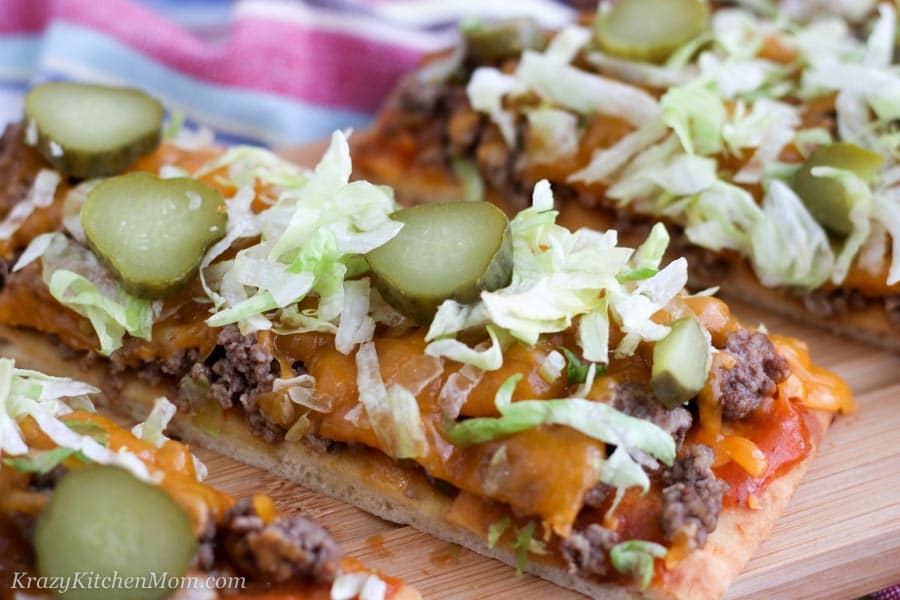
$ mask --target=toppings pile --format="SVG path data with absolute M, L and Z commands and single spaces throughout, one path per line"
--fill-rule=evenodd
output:
M 847 391 L 838 378 L 811 366 L 804 347 L 744 328 L 710 292 L 686 295 L 687 263 L 684 257 L 662 265 L 670 235 L 659 223 L 637 249 L 619 246 L 616 232 L 560 227 L 549 182 L 534 185 L 531 206 L 511 218 L 479 200 L 398 209 L 390 189 L 351 179 L 348 139 L 337 131 L 319 164 L 309 173 L 260 148 L 217 149 L 182 131 L 120 175 L 80 182 L 80 171 L 63 172 L 54 201 L 57 219 L 23 249 L 0 295 L 0 323 L 56 334 L 71 349 L 105 355 L 115 370 L 170 385 L 178 410 L 200 417 L 214 435 L 225 410 L 242 412 L 252 429 L 272 443 L 302 443 L 324 452 L 345 445 L 366 446 L 395 459 L 406 459 L 451 490 L 455 514 L 474 501 L 499 520 L 465 525 L 526 558 L 557 561 L 593 578 L 632 578 L 647 587 L 672 548 L 701 549 L 729 492 L 734 504 L 751 505 L 771 479 L 806 458 L 818 432 L 802 404 L 814 387 L 819 408 L 847 407 Z M 567 110 L 585 110 L 600 98 L 619 97 L 618 116 L 636 123 L 665 112 L 651 95 L 568 65 L 591 36 L 579 28 L 563 31 L 543 53 L 528 52 L 517 76 L 486 69 L 469 88 L 500 124 L 509 122 L 501 97 L 520 88 L 550 94 L 569 87 Z M 122 464 L 152 482 L 156 471 L 126 452 L 114 452 L 60 423 L 67 409 L 55 399 L 73 391 L 46 378 L 36 387 L 9 364 L 2 438 L 5 454 L 21 455 L 15 419 L 27 413 L 54 442 L 104 464 Z M 324 542 L 316 538 L 298 546 L 285 542 L 303 523 L 268 524 L 239 504 L 227 514 L 226 546 L 239 570 L 279 578 L 279 565 L 264 565 L 255 544 L 272 544 L 292 554 L 317 553 Z M 671 133 L 672 178 L 642 179 L 636 189 L 679 180 L 686 187 L 708 180 L 673 166 L 707 164 L 705 157 L 674 147 L 683 141 Z M 162 432 L 175 410 L 163 401 L 136 433 L 155 446 L 169 443 Z M 114 140 L 106 146 L 64 145 L 102 165 L 142 141 Z M 378 585 L 356 577 L 334 583 L 357 591 Z M 29 121 L 44 137 L 56 135 L 37 113 Z M 778 449 L 780 430 L 789 432 L 795 446 Z M 558 121 L 560 108 L 536 120 Z M 710 142 L 690 135 L 697 150 Z M 737 189 L 716 179 L 712 189 Z M 780 354 L 792 351 L 791 369 Z M 106 94 L 91 85 L 83 93 Z M 559 80 L 546 87 L 548 72 Z
M 95 413 L 90 397 L 100 390 L 76 381 L 17 368 L 10 359 L 0 359 L 0 429 L 2 436 L 0 479 L 0 544 L 15 555 L 20 544 L 30 549 L 18 551 L 19 562 L 0 563 L 0 582 L 10 588 L 14 568 L 46 578 L 66 578 L 82 572 L 94 577 L 158 577 L 159 584 L 152 597 L 164 597 L 174 592 L 168 585 L 182 575 L 213 575 L 204 581 L 227 581 L 228 576 L 243 576 L 243 592 L 268 591 L 274 598 L 283 596 L 271 586 L 282 583 L 284 598 L 299 590 L 331 590 L 331 598 L 386 598 L 389 583 L 351 561 L 342 561 L 342 552 L 328 532 L 306 516 L 278 514 L 270 497 L 259 495 L 239 501 L 201 484 L 207 469 L 182 445 L 162 433 L 177 409 L 163 397 L 157 400 L 148 418 L 129 432 Z M 118 597 L 122 590 L 89 590 L 92 598 Z M 217 590 L 209 588 L 205 597 L 219 597 Z
M 851 16 L 803 9 L 804 3 L 738 2 L 712 10 L 705 0 L 621 0 L 601 3 L 597 13 L 551 36 L 514 35 L 534 27 L 526 21 L 469 27 L 462 30 L 466 52 L 438 58 L 408 79 L 382 117 L 380 145 L 393 146 L 400 156 L 410 155 L 408 168 L 428 168 L 442 160 L 460 174 L 459 162 L 468 161 L 467 189 L 473 170 L 507 198 L 522 197 L 539 179 L 550 178 L 557 190 L 590 206 L 599 203 L 623 213 L 671 223 L 694 245 L 747 261 L 764 286 L 786 286 L 802 293 L 841 285 L 882 296 L 900 282 L 900 132 L 900 78 L 895 61 L 897 17 L 893 2 L 862 2 Z M 483 53 L 484 40 L 489 34 L 503 53 Z M 403 148 L 413 139 L 417 151 L 413 156 Z M 379 172 L 378 157 L 369 157 L 373 171 Z

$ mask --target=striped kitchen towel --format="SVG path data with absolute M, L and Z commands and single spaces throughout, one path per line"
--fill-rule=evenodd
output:
M 190 122 L 213 127 L 222 142 L 256 142 L 274 146 L 299 144 L 324 137 L 337 128 L 364 126 L 401 75 L 415 66 L 423 54 L 449 46 L 456 41 L 456 21 L 469 15 L 487 18 L 532 15 L 549 27 L 557 27 L 571 19 L 575 11 L 564 3 L 551 0 L 309 0 L 305 2 L 281 0 L 4 0 L 0 4 L 0 118 L 4 122 L 20 119 L 23 95 L 31 85 L 55 78 L 132 85 L 159 97 L 168 107 L 184 112 Z

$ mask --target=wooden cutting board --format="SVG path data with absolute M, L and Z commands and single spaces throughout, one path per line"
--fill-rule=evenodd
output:
M 826 437 L 820 453 L 774 531 L 729 591 L 727 598 L 764 598 L 819 599 L 856 597 L 900 582 L 900 357 L 767 315 L 755 309 L 731 303 L 733 311 L 749 324 L 765 323 L 771 331 L 807 339 L 815 361 L 842 374 L 856 394 L 859 412 L 839 418 Z M 529 576 L 516 577 L 512 568 L 403 526 L 398 526 L 368 515 L 352 507 L 209 452 L 199 452 L 210 468 L 209 482 L 235 495 L 244 496 L 261 491 L 272 494 L 280 508 L 288 512 L 299 511 L 319 519 L 348 551 L 370 565 L 407 580 L 428 599 L 457 598 L 580 598 L 576 594 Z

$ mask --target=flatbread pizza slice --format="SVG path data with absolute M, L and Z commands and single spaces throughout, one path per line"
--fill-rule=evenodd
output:
M 346 598 L 414 599 L 420 596 L 403 582 L 364 568 L 358 561 L 344 555 L 330 534 L 309 517 L 279 513 L 270 497 L 262 494 L 239 500 L 203 484 L 207 469 L 183 443 L 168 438 L 163 432 L 176 408 L 164 397 L 157 398 L 146 420 L 130 429 L 96 413 L 92 399 L 98 399 L 99 389 L 86 383 L 18 368 L 12 359 L 0 358 L 0 385 L 3 431 L 0 474 L 0 580 L 3 597 L 64 598 L 267 598 L 271 600 Z
M 526 205 L 533 185 L 544 177 L 552 182 L 561 210 L 576 219 L 599 219 L 625 234 L 645 235 L 654 222 L 665 221 L 673 237 L 672 255 L 689 257 L 692 289 L 720 285 L 723 294 L 895 351 L 900 349 L 900 250 L 897 122 L 900 91 L 896 62 L 896 6 L 888 2 L 858 4 L 852 15 L 837 14 L 835 3 L 725 3 L 704 1 L 622 0 L 606 4 L 563 31 L 536 33 L 530 20 L 465 25 L 461 47 L 433 57 L 398 86 L 372 129 L 358 138 L 354 151 L 358 173 L 371 181 L 392 185 L 404 201 L 421 202 L 436 198 L 485 197 L 518 210 Z
M 812 364 L 804 343 L 743 325 L 719 298 L 686 292 L 687 260 L 663 260 L 670 236 L 660 224 L 635 248 L 620 245 L 615 230 L 568 229 L 558 224 L 550 183 L 536 184 L 531 206 L 511 218 L 488 202 L 461 201 L 400 208 L 388 188 L 350 179 L 352 168 L 347 138 L 337 131 L 315 170 L 305 170 L 259 147 L 216 148 L 194 133 L 182 130 L 119 173 L 85 180 L 37 161 L 59 177 L 45 211 L 34 211 L 15 230 L 32 234 L 11 247 L 8 276 L 0 295 L 3 352 L 20 363 L 75 375 L 107 390 L 111 409 L 141 419 L 163 393 L 178 407 L 169 427 L 178 436 L 357 505 L 386 519 L 407 524 L 594 597 L 719 598 L 769 530 L 816 453 L 834 414 L 854 408 L 850 392 L 840 378 Z M 27 134 L 10 142 L 29 154 Z

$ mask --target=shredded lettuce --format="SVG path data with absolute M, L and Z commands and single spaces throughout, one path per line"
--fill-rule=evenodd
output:
M 415 396 L 408 390 L 397 384 L 387 388 L 381 374 L 376 348 L 372 341 L 361 344 L 356 354 L 357 384 L 361 404 L 365 407 L 366 415 L 382 449 L 395 458 L 415 458 L 422 455 L 426 449 L 426 442 L 423 425 Z
M 68 449 L 84 460 L 123 467 L 142 480 L 155 481 L 160 474 L 151 474 L 146 466 L 137 456 L 123 448 L 114 453 L 90 433 L 81 433 L 75 423 L 71 426 L 59 418 L 73 411 L 69 404 L 90 405 L 82 400 L 84 396 L 99 393 L 98 389 L 87 384 L 65 378 L 48 376 L 39 372 L 16 368 L 13 360 L 0 357 L 0 451 L 8 457 L 20 457 L 30 453 L 19 424 L 24 417 L 31 417 L 39 429 L 59 448 Z M 63 451 L 58 449 L 57 454 L 41 459 L 46 462 L 51 458 L 63 460 Z
M 605 364 L 609 361 L 609 317 L 607 300 L 604 296 L 600 301 L 596 308 L 585 314 L 578 320 L 577 341 L 582 350 L 584 358 L 593 362 Z
M 631 417 L 604 403 L 580 398 L 549 400 L 524 400 L 508 403 L 500 402 L 498 408 L 502 416 L 495 418 L 484 417 L 465 420 L 450 427 L 446 433 L 449 440 L 461 447 L 487 442 L 543 424 L 565 425 L 601 442 L 615 445 L 623 451 L 617 458 L 619 469 L 634 472 L 634 465 L 625 465 L 641 453 L 654 457 L 669 465 L 675 457 L 675 442 L 668 433 L 648 421 Z M 645 477 L 636 483 L 646 489 L 650 482 Z
M 527 558 L 529 553 L 542 554 L 547 554 L 548 551 L 543 543 L 538 540 L 534 539 L 535 523 L 530 520 L 526 525 L 516 530 L 516 536 L 510 545 L 516 551 L 517 561 L 517 575 L 522 575 L 527 564 Z
M 176 407 L 166 397 L 160 397 L 155 400 L 150 413 L 144 421 L 134 426 L 131 431 L 133 435 L 149 443 L 158 448 L 170 439 L 165 434 L 165 429 L 176 413 Z
M 635 87 L 561 63 L 553 58 L 533 51 L 525 51 L 514 76 L 529 89 L 534 91 L 545 100 L 582 114 L 600 113 L 620 118 L 637 127 L 660 115 L 659 105 L 651 95 Z
M 756 183 L 761 181 L 765 167 L 776 160 L 786 145 L 790 143 L 795 136 L 795 131 L 801 122 L 797 109 L 784 103 L 766 99 L 761 99 L 754 103 L 750 118 L 758 118 L 762 120 L 759 136 L 755 144 L 756 150 L 751 160 L 742 167 L 734 176 L 734 181 L 740 183 Z
M 516 141 L 515 124 L 513 113 L 503 108 L 503 98 L 508 94 L 522 92 L 522 85 L 515 77 L 505 74 L 494 68 L 488 67 L 479 67 L 473 73 L 466 89 L 468 97 L 473 108 L 488 115 L 497 126 L 508 146 L 513 147 Z
M 586 60 L 599 71 L 608 73 L 618 79 L 630 83 L 660 89 L 665 89 L 686 84 L 696 78 L 698 74 L 697 69 L 693 67 L 660 65 L 639 61 L 631 61 L 596 51 L 586 53 Z
M 530 150 L 528 154 L 529 161 L 533 164 L 551 164 L 572 158 L 578 152 L 579 138 L 576 116 L 564 110 L 549 108 L 538 108 L 527 113 L 529 132 Z
M 718 153 L 722 147 L 721 131 L 726 120 L 726 112 L 722 100 L 705 86 L 696 84 L 688 85 L 669 89 L 662 97 L 661 102 L 664 123 L 673 129 L 678 136 L 685 150 L 690 154 L 708 155 Z
M 430 341 L 460 332 L 474 327 L 486 325 L 489 321 L 485 306 L 481 302 L 469 305 L 461 304 L 451 299 L 447 299 L 439 307 L 430 325 L 424 341 Z
M 369 315 L 370 289 L 369 278 L 344 282 L 343 305 L 340 322 L 335 334 L 335 349 L 344 354 L 349 354 L 358 344 L 370 341 L 374 335 L 375 325 L 374 319 Z
M 549 59 L 554 60 L 562 64 L 566 64 L 572 62 L 580 50 L 589 43 L 592 37 L 592 33 L 589 29 L 575 25 L 571 25 L 564 28 L 554 36 L 544 51 L 543 55 Z
M 430 356 L 447 358 L 460 363 L 470 365 L 486 371 L 498 370 L 503 365 L 503 345 L 498 337 L 496 329 L 489 325 L 486 329 L 490 339 L 490 346 L 482 350 L 474 349 L 455 339 L 445 338 L 433 341 L 426 346 L 425 352 Z
M 46 208 L 53 203 L 56 190 L 61 178 L 58 172 L 48 169 L 41 169 L 37 174 L 25 198 L 15 204 L 4 219 L 0 223 L 0 239 L 9 239 L 21 226 L 32 213 L 39 208 Z
M 590 364 L 585 364 L 570 350 L 561 346 L 559 350 L 565 355 L 566 363 L 567 385 L 582 384 L 586 382 L 589 370 Z
M 719 180 L 697 196 L 685 210 L 685 234 L 691 242 L 716 251 L 726 248 L 736 250 L 746 255 L 751 253 L 751 232 L 755 224 L 764 218 L 763 212 L 754 200 L 752 195 L 744 189 Z
M 315 327 L 318 331 L 334 324 L 341 332 L 341 349 L 348 352 L 355 343 L 367 339 L 368 316 L 358 313 L 364 303 L 362 289 L 351 283 L 352 299 L 345 299 L 345 281 L 362 275 L 367 268 L 361 256 L 388 241 L 398 233 L 402 225 L 388 217 L 397 208 L 390 190 L 362 181 L 349 182 L 351 167 L 348 143 L 343 133 L 335 131 L 328 149 L 312 174 L 300 176 L 294 171 L 284 172 L 279 158 L 271 158 L 266 151 L 251 152 L 246 149 L 232 159 L 240 162 L 228 163 L 224 158 L 215 164 L 244 165 L 243 169 L 252 173 L 250 183 L 258 180 L 271 185 L 280 185 L 278 198 L 274 205 L 256 215 L 251 214 L 245 197 L 234 222 L 244 224 L 225 236 L 232 240 L 259 234 L 259 242 L 238 252 L 233 260 L 220 263 L 218 281 L 207 292 L 213 300 L 216 311 L 206 322 L 217 327 L 237 322 L 245 334 L 260 329 L 277 328 L 283 332 L 293 326 L 278 321 L 282 314 L 287 320 L 302 321 L 301 327 Z M 299 314 L 294 305 L 310 296 L 318 297 L 318 303 Z M 339 321 L 346 307 L 348 323 L 342 329 Z
M 3 463 L 19 471 L 27 473 L 47 474 L 68 458 L 74 456 L 85 462 L 90 462 L 80 451 L 70 448 L 57 447 L 52 449 L 35 453 L 25 456 L 9 458 L 4 458 Z
M 625 450 L 616 448 L 603 464 L 600 481 L 605 484 L 620 489 L 626 489 L 630 487 L 638 487 L 644 490 L 648 490 L 650 485 L 649 477 L 640 464 L 631 458 Z
M 661 262 L 670 240 L 669 235 L 665 227 L 662 223 L 656 223 L 651 230 L 647 238 L 635 252 L 631 259 L 631 263 L 633 270 L 644 271 L 652 271 L 651 275 L 656 273 Z
M 563 370 L 566 366 L 566 361 L 563 355 L 558 351 L 554 350 L 547 355 L 542 362 L 538 372 L 542 379 L 549 383 L 556 381 L 562 376 Z
M 587 165 L 571 174 L 567 179 L 570 182 L 580 182 L 591 183 L 601 181 L 607 181 L 610 176 L 622 167 L 638 153 L 660 140 L 668 131 L 666 125 L 658 120 L 653 120 L 625 136 L 610 147 L 595 149 Z
M 815 220 L 797 195 L 783 182 L 775 180 L 771 183 L 763 201 L 763 217 L 756 222 L 751 231 L 751 246 L 754 270 L 762 283 L 767 286 L 789 285 L 812 290 L 831 278 L 835 258 L 824 229 Z
M 34 239 L 15 265 L 13 270 L 20 270 L 37 258 L 42 259 L 42 274 L 51 294 L 56 300 L 89 320 L 100 342 L 99 352 L 107 356 L 120 347 L 125 334 L 148 340 L 151 336 L 153 322 L 158 308 L 151 301 L 133 296 L 125 291 L 118 280 L 110 274 L 93 253 L 86 248 L 74 242 L 59 232 L 40 235 Z
M 387 400 L 393 423 L 394 435 L 393 454 L 394 458 L 416 458 L 424 455 L 427 451 L 427 442 L 417 400 L 411 392 L 401 385 L 393 384 L 387 390 Z
M 488 548 L 493 548 L 511 525 L 511 519 L 507 516 L 491 523 L 488 529 L 487 540 Z
M 614 568 L 621 573 L 634 575 L 641 584 L 641 589 L 645 590 L 652 580 L 654 559 L 664 558 L 667 552 L 667 548 L 657 543 L 638 540 L 631 540 L 617 544 L 610 550 L 610 560 Z
M 891 241 L 891 257 L 900 257 L 900 187 L 895 181 L 893 186 L 882 188 L 876 191 L 872 199 L 872 214 L 876 221 L 890 233 Z M 887 282 L 889 286 L 900 282 L 900 260 L 893 258 L 888 273 Z

